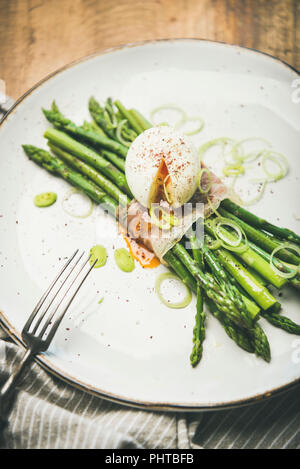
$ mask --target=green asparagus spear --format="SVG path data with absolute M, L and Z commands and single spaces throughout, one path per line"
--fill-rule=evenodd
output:
M 269 263 L 267 262 L 249 246 L 248 248 L 243 251 L 239 252 L 235 252 L 235 255 L 240 258 L 250 267 L 255 270 L 259 275 L 264 277 L 266 280 L 277 288 L 281 288 L 285 284 L 287 283 L 287 280 L 283 278 L 274 272 Z M 206 231 L 213 235 L 214 233 L 211 219 L 207 219 L 205 226 Z M 225 237 L 234 241 L 236 240 L 236 235 L 235 235 L 224 228 L 221 228 L 221 231 L 227 236 Z
M 237 325 L 229 316 L 227 310 L 222 308 L 218 302 L 208 296 L 206 290 L 205 301 L 208 305 L 211 312 L 221 323 L 229 337 L 236 342 L 238 346 L 251 353 L 256 353 L 256 355 L 262 357 L 265 361 L 269 362 L 271 358 L 270 348 L 268 340 L 262 328 L 257 324 L 256 322 L 251 330 Z M 170 255 L 170 250 L 164 258 L 168 263 L 169 261 L 167 256 Z M 174 270 L 177 272 L 176 267 Z M 173 247 L 172 251 L 174 251 Z
M 125 173 L 125 160 L 114 153 L 107 150 L 102 150 L 101 153 L 102 156 L 109 161 L 122 172 Z
M 186 285 L 195 293 L 197 292 L 197 283 L 193 276 L 190 273 L 177 257 L 169 250 L 166 254 L 165 253 L 164 259 L 179 277 L 183 282 Z
M 233 340 L 243 349 L 250 353 L 254 353 L 258 356 L 264 359 L 265 361 L 270 362 L 271 358 L 270 346 L 267 337 L 264 332 L 257 322 L 254 327 L 251 331 L 239 327 L 232 323 L 227 316 L 223 314 L 217 309 L 217 305 L 207 299 L 208 306 L 213 315 L 221 322 L 226 332 L 229 336 Z
M 119 100 L 118 100 L 114 102 L 114 103 L 123 117 L 128 121 L 132 128 L 138 135 L 144 131 L 142 130 L 144 130 L 142 126 L 136 118 L 134 114 L 130 113 Z
M 123 191 L 130 196 L 132 195 L 128 186 L 125 175 L 95 151 L 79 142 L 63 132 L 49 127 L 44 134 L 45 138 L 47 138 L 51 144 L 64 150 L 76 156 L 88 164 L 99 170 L 102 174 L 106 176 L 118 186 Z
M 87 179 L 76 171 L 70 168 L 62 161 L 58 158 L 53 156 L 48 152 L 31 145 L 23 145 L 23 148 L 27 156 L 41 166 L 50 172 L 58 175 L 87 194 L 91 199 L 98 203 L 106 204 L 107 208 L 111 214 L 116 215 L 118 204 L 95 184 Z
M 193 331 L 193 348 L 190 357 L 191 366 L 195 367 L 201 360 L 203 352 L 203 343 L 206 335 L 205 330 L 205 323 L 206 315 L 203 306 L 203 292 L 199 283 L 197 286 L 197 299 L 196 310 L 195 325 Z
M 259 229 L 266 231 L 283 240 L 300 244 L 300 236 L 290 230 L 286 228 L 282 228 L 278 227 L 263 219 L 251 213 L 228 199 L 225 199 L 221 204 L 221 206 L 234 215 L 240 219 L 244 221 L 250 225 Z
M 231 274 L 227 271 L 228 278 L 230 283 L 236 287 L 239 291 L 245 304 L 248 311 L 252 319 L 256 319 L 260 316 L 261 308 L 255 303 L 251 297 L 241 286 Z M 278 302 L 279 308 L 281 307 L 279 303 Z
M 214 275 L 220 286 L 230 299 L 235 303 L 248 327 L 252 327 L 252 321 L 258 316 L 260 309 L 254 302 L 250 300 L 239 291 L 236 284 L 228 273 L 223 268 L 216 257 L 214 255 L 208 248 L 206 244 L 192 236 L 189 238 L 195 259 L 204 256 Z M 201 262 L 197 261 L 199 265 L 203 265 L 203 259 Z M 201 245 L 201 250 L 199 249 Z
M 205 301 L 207 304 L 211 313 L 215 317 L 219 320 L 228 336 L 241 348 L 246 351 L 250 353 L 254 353 L 255 349 L 254 345 L 247 330 L 239 327 L 234 323 L 230 320 L 229 320 L 227 316 L 218 309 L 216 304 L 210 299 L 206 297 Z
M 108 137 L 102 135 L 97 131 L 89 130 L 85 130 L 81 127 L 77 126 L 70 120 L 63 116 L 54 102 L 53 102 L 51 110 L 47 110 L 43 109 L 43 112 L 46 117 L 54 126 L 54 127 L 67 133 L 71 135 L 75 138 L 88 144 L 97 149 L 102 148 L 115 152 L 121 156 L 126 157 L 128 149 L 124 146 L 118 142 Z
M 291 334 L 298 335 L 300 335 L 300 325 L 295 323 L 290 319 L 287 317 L 282 315 L 275 312 L 271 312 L 267 311 L 262 313 L 262 316 L 275 327 L 282 329 Z
M 109 121 L 105 116 L 105 111 L 103 107 L 94 99 L 96 98 L 91 97 L 88 104 L 89 110 L 92 117 L 97 124 L 110 138 L 115 139 L 115 127 L 111 125 Z
M 108 160 L 122 172 L 125 173 L 125 162 L 124 158 L 119 157 L 117 154 L 107 150 L 102 149 L 100 153 L 106 160 Z M 96 121 L 88 122 L 85 121 L 82 127 L 85 130 L 93 130 L 98 132 L 102 135 L 105 135 L 104 131 L 94 122 Z
M 231 282 L 229 277 L 223 269 L 218 260 L 209 249 L 206 244 L 198 240 L 201 246 L 202 251 L 206 261 L 215 275 L 219 282 L 220 286 L 223 290 L 236 306 L 239 310 L 240 314 L 248 328 L 253 341 L 255 352 L 257 356 L 261 356 L 265 360 L 269 362 L 271 357 L 270 352 L 270 348 L 268 340 L 262 328 L 256 323 L 254 323 L 247 307 L 247 302 L 234 283 Z
M 94 121 L 89 122 L 85 121 L 84 122 L 82 126 L 81 126 L 83 130 L 88 131 L 95 131 L 99 133 L 103 136 L 106 136 L 105 132 L 103 131 L 101 127 L 99 127 L 97 123 Z
M 252 227 L 229 212 L 219 207 L 219 211 L 221 215 L 234 221 L 242 228 L 249 239 L 256 244 L 261 247 L 268 252 L 272 252 L 276 248 L 282 244 L 273 238 L 262 231 Z M 300 264 L 300 259 L 296 255 L 285 249 L 281 249 L 278 253 L 278 257 L 283 260 L 297 265 Z
M 81 173 L 85 175 L 110 195 L 117 201 L 126 206 L 126 205 L 130 203 L 130 199 L 117 186 L 103 176 L 96 170 L 91 166 L 85 163 L 76 157 L 59 148 L 55 146 L 50 143 L 49 147 L 55 155 L 64 160 L 67 164 L 76 169 Z
M 140 127 L 144 130 L 146 130 L 153 127 L 153 123 L 152 125 L 140 112 L 135 109 L 132 109 L 129 111 L 135 119 L 140 125 Z
M 253 325 L 253 320 L 254 318 L 250 315 L 243 297 L 238 289 L 234 283 L 231 283 L 229 276 L 213 253 L 206 244 L 198 240 L 201 246 L 202 251 L 207 263 L 210 267 L 215 276 L 224 292 L 227 293 L 228 297 L 235 303 L 243 319 L 250 329 Z
M 130 124 L 126 118 L 124 119 L 123 115 L 119 111 L 115 112 L 114 107 L 112 100 L 109 97 L 104 107 L 103 107 L 92 97 L 89 102 L 89 110 L 91 115 L 101 129 L 114 140 L 128 147 L 133 140 L 137 137 L 137 133 L 133 130 Z M 134 113 L 132 117 L 135 121 L 136 118 Z
M 297 268 L 297 266 L 289 264 L 283 261 L 281 261 L 275 257 L 273 257 L 273 263 L 278 270 L 284 273 L 294 273 Z M 265 260 L 270 264 L 271 260 L 271 255 L 258 246 L 253 243 L 250 242 L 249 245 L 253 251 L 257 253 Z M 292 286 L 298 289 L 300 289 L 300 279 L 298 274 L 293 277 L 286 280 L 292 285 Z
M 219 260 L 230 273 L 237 281 L 247 293 L 251 296 L 258 305 L 265 310 L 266 310 L 273 306 L 277 301 L 265 287 L 259 283 L 239 261 L 230 253 L 226 250 L 222 248 L 218 248 L 215 254 Z
M 189 239 L 191 246 L 193 254 L 194 259 L 198 264 L 203 271 L 204 267 L 204 262 L 203 253 L 200 247 L 200 245 L 195 235 L 193 235 L 189 237 Z
M 229 318 L 237 324 L 243 327 L 247 327 L 247 325 L 241 316 L 240 313 L 235 304 L 220 288 L 218 284 L 214 280 L 213 276 L 208 273 L 204 273 L 194 260 L 180 243 L 177 243 L 172 249 L 172 253 L 176 255 L 194 277 L 201 285 L 208 297 L 218 304 L 218 308 L 226 314 L 227 314 Z
M 260 284 L 266 287 L 271 283 L 270 281 L 266 280 L 267 279 L 263 277 L 256 271 L 258 270 L 254 270 L 252 267 L 248 266 L 248 271 Z
M 271 354 L 269 342 L 267 337 L 265 333 L 261 327 L 258 323 L 255 323 L 255 325 L 251 332 L 253 335 L 253 341 L 256 355 L 262 358 L 267 362 L 269 363 L 271 360 Z
M 197 289 L 197 301 L 196 308 L 195 325 L 193 331 L 193 348 L 190 357 L 191 366 L 195 367 L 201 360 L 203 352 L 203 343 L 206 335 L 205 328 L 206 315 L 204 309 L 204 292 L 201 286 L 198 282 Z M 192 235 L 190 238 L 190 242 L 192 247 L 194 260 L 200 267 L 203 272 L 204 270 L 204 260 L 202 252 L 199 247 L 196 236 Z
M 205 301 L 208 305 L 211 313 L 219 320 L 229 337 L 240 347 L 245 350 L 253 354 L 255 349 L 253 343 L 247 330 L 239 327 L 227 317 L 224 313 L 220 311 L 215 303 L 210 299 L 206 295 Z M 190 287 L 194 293 L 197 293 L 197 283 L 193 277 L 190 273 L 185 267 L 182 263 L 172 252 L 169 251 L 165 254 L 164 259 L 174 271 L 181 279 L 184 283 Z

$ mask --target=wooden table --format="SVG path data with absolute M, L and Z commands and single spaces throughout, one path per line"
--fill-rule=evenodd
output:
M 300 0 L 294 0 L 0 0 L 0 78 L 6 82 L 8 94 L 15 98 L 19 97 L 29 88 L 46 75 L 64 65 L 86 55 L 121 44 L 158 38 L 194 37 L 233 43 L 261 50 L 277 56 L 300 70 Z

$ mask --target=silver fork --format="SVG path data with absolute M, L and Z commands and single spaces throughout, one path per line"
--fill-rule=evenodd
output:
M 76 250 L 63 267 L 59 273 L 38 302 L 22 330 L 22 338 L 27 347 L 27 350 L 19 365 L 4 384 L 0 392 L 0 417 L 4 417 L 7 407 L 8 399 L 17 381 L 25 367 L 29 362 L 37 353 L 44 352 L 48 349 L 53 338 L 62 320 L 76 295 L 97 261 L 95 260 L 84 274 L 85 268 L 90 259 L 90 255 L 83 263 L 79 263 L 85 253 L 79 254 L 79 250 Z M 60 279 L 61 283 L 58 287 L 57 291 L 53 292 Z M 71 274 L 76 272 L 76 266 L 78 270 L 73 279 Z M 58 299 L 58 303 L 54 306 L 55 299 Z M 45 306 L 46 299 L 50 302 Z M 61 292 L 62 298 L 58 297 Z M 65 291 L 62 290 L 65 286 Z M 68 303 L 65 306 L 64 302 Z

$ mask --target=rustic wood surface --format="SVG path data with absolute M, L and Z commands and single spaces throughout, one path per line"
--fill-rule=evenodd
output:
M 5 80 L 8 94 L 16 99 L 40 79 L 62 66 L 86 55 L 121 44 L 158 38 L 195 37 L 227 42 L 258 49 L 279 57 L 295 67 L 300 69 L 300 0 L 0 0 L 0 79 Z

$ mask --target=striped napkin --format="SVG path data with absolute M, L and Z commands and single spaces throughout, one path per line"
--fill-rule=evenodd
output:
M 0 448 L 19 449 L 121 449 L 162 448 L 166 449 L 185 448 L 199 448 L 198 444 L 193 441 L 196 429 L 203 417 L 196 414 L 190 415 L 161 412 L 142 411 L 119 405 L 90 395 L 85 392 L 76 389 L 45 372 L 37 363 L 33 362 L 31 366 L 25 371 L 18 387 L 8 419 L 8 423 L 0 430 Z M 4 332 L 0 330 L 0 386 L 18 364 L 24 352 L 17 346 L 9 341 Z
M 79 448 L 94 449 L 141 449 L 205 449 L 225 448 L 238 449 L 242 448 L 249 449 L 259 448 L 264 449 L 300 449 L 300 396 L 299 387 L 261 403 L 238 409 L 200 413 L 181 413 L 153 412 L 128 408 L 90 395 L 62 382 L 45 371 L 35 362 L 26 370 L 18 388 L 7 423 L 0 431 L 0 448 L 31 449 Z M 0 329 L 0 386 L 18 364 L 24 352 L 16 345 L 10 342 L 5 334 Z
M 33 362 L 27 369 L 18 387 L 6 425 L 0 428 L 0 448 L 31 449 L 46 448 L 131 449 L 213 449 L 218 448 L 243 449 L 300 449 L 300 387 L 268 400 L 244 408 L 202 413 L 179 413 L 155 412 L 133 409 L 106 401 L 88 394 L 62 382 L 42 369 L 37 363 Z M 9 340 L 5 333 L 0 328 L 0 387 L 19 363 L 24 352 Z M 7 98 L 0 106 L 0 120 L 14 102 Z

